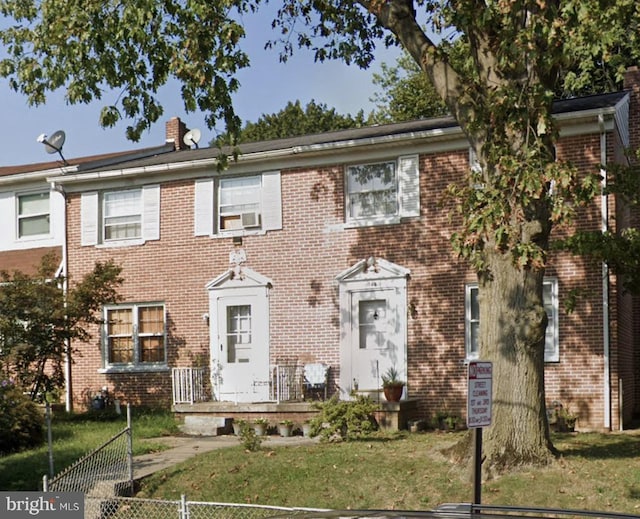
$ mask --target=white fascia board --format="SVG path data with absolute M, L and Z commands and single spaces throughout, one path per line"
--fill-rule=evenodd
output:
M 62 169 L 62 174 L 66 174 L 69 172 L 74 172 L 77 170 L 77 166 L 72 166 L 70 167 L 64 167 L 23 173 L 11 174 L 3 176 L 0 176 L 0 186 L 42 181 L 43 182 L 48 182 L 48 179 L 53 175 L 60 175 Z
M 380 155 L 389 156 L 391 148 L 406 148 L 415 153 L 429 153 L 449 151 L 468 148 L 468 143 L 459 125 L 446 128 L 442 128 L 385 136 L 292 147 L 238 155 L 237 161 L 232 161 L 227 173 L 239 173 L 261 169 L 284 169 L 288 164 L 303 167 L 338 161 L 338 155 L 347 155 L 354 161 L 358 151 L 369 157 Z M 69 174 L 71 171 L 60 174 L 60 170 L 49 170 L 47 181 L 62 185 L 70 192 L 83 190 L 83 184 L 117 183 L 126 178 L 143 177 L 147 183 L 150 176 L 155 181 L 164 181 L 185 178 L 184 171 L 204 172 L 208 175 L 219 175 L 217 157 L 211 157 L 204 159 L 131 168 Z M 598 116 L 605 116 L 606 129 L 612 129 L 615 107 L 564 113 L 553 117 L 560 123 L 560 137 L 599 132 Z

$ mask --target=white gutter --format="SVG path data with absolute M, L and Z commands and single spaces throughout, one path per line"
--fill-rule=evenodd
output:
M 273 150 L 242 154 L 238 155 L 238 162 L 257 162 L 301 155 L 307 155 L 315 153 L 325 153 L 330 151 L 388 144 L 394 144 L 405 141 L 410 142 L 418 139 L 435 138 L 445 138 L 455 135 L 463 135 L 459 126 L 449 127 L 387 136 L 325 143 L 291 147 Z M 114 179 L 114 178 L 163 173 L 203 168 L 218 166 L 218 157 L 180 162 L 168 163 L 132 168 L 72 174 L 65 174 L 61 176 L 52 176 L 47 178 L 48 182 L 69 183 Z
M 242 154 L 238 156 L 237 162 L 247 164 L 257 162 L 302 156 L 307 156 L 325 154 L 334 151 L 389 145 L 395 145 L 405 142 L 411 143 L 421 139 L 442 140 L 464 135 L 460 127 L 456 125 L 451 127 L 409 132 L 399 134 L 338 141 L 323 143 L 289 147 L 273 150 Z M 114 180 L 119 178 L 171 173 L 175 172 L 206 168 L 217 167 L 219 162 L 216 156 L 202 159 L 129 168 L 89 172 L 76 172 L 66 171 L 61 175 L 51 175 L 46 179 L 50 182 L 56 182 L 62 184 L 80 183 L 105 180 Z M 559 114 L 553 117 L 560 122 L 587 120 L 604 120 L 615 113 L 615 108 L 600 108 L 578 112 L 570 112 Z
M 611 407 L 611 384 L 610 361 L 610 333 L 609 288 L 609 278 L 608 265 L 604 261 L 602 264 L 602 286 L 603 324 L 603 375 L 604 379 L 603 390 L 604 412 L 604 428 L 609 430 L 612 426 Z M 608 232 L 608 198 L 606 193 L 607 183 L 607 172 L 605 168 L 607 162 L 606 143 L 607 145 L 604 123 L 604 118 L 602 114 L 597 117 L 601 128 L 600 135 L 600 162 L 602 165 L 600 172 L 602 177 L 601 186 L 601 229 L 602 233 Z
M 46 180 L 54 174 L 60 174 L 61 170 L 63 175 L 77 170 L 77 166 L 73 166 L 69 167 L 51 168 L 50 169 L 33 172 L 15 174 L 11 174 L 0 176 L 0 185 L 6 185 Z

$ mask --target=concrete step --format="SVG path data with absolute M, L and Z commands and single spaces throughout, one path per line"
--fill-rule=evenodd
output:
M 212 436 L 231 433 L 232 429 L 231 425 L 232 419 L 223 417 L 219 417 L 204 415 L 185 415 L 183 423 L 180 428 L 182 432 L 189 435 Z

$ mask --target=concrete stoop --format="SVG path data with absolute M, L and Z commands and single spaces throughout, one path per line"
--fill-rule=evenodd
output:
M 207 415 L 188 415 L 184 417 L 184 421 L 180 428 L 183 433 L 192 436 L 217 436 L 223 434 L 228 434 L 232 429 L 232 419 L 223 417 L 218 417 Z

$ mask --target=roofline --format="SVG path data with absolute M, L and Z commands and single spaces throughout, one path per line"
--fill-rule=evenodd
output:
M 309 158 L 330 152 L 352 150 L 380 146 L 398 146 L 404 143 L 414 143 L 420 140 L 429 140 L 430 142 L 449 141 L 466 138 L 459 125 L 446 126 L 442 127 L 370 137 L 329 141 L 313 144 L 287 146 L 278 149 L 241 153 L 229 168 L 235 169 L 234 164 L 239 165 L 278 160 L 294 157 L 305 157 Z M 189 160 L 98 171 L 71 172 L 60 175 L 53 174 L 46 178 L 49 182 L 68 185 L 99 181 L 104 181 L 141 176 L 169 174 L 176 172 L 219 167 L 218 156 Z M 620 102 L 613 106 L 607 106 L 598 108 L 557 113 L 553 117 L 562 125 L 575 122 L 575 131 L 560 128 L 560 135 L 573 135 L 600 131 L 603 116 L 609 120 L 606 130 L 613 128 L 613 120 Z M 626 93 L 623 99 L 630 94 Z

